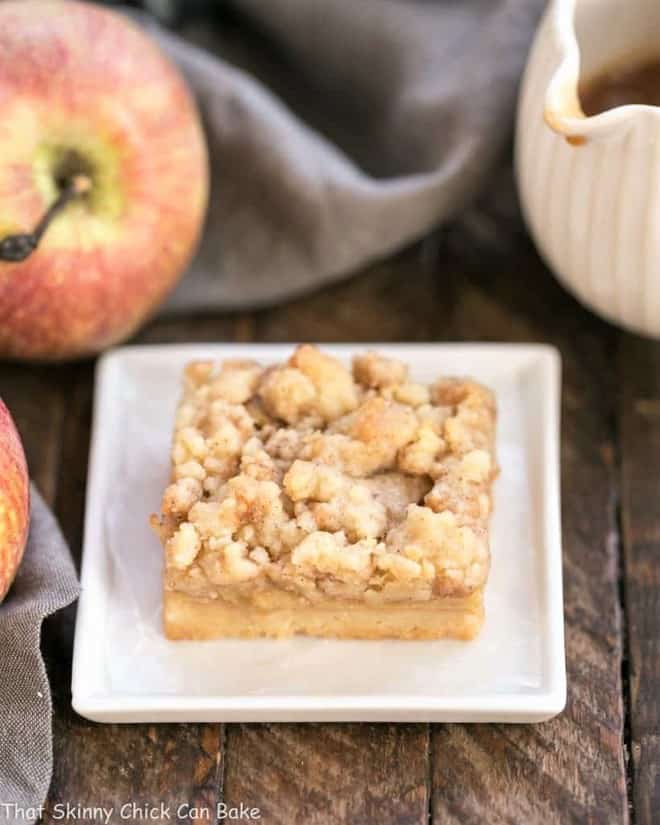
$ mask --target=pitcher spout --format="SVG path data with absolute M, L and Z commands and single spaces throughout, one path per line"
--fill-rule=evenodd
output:
M 630 0 L 626 4 L 626 25 L 617 27 L 615 18 L 622 5 L 618 0 L 554 0 L 549 13 L 558 61 L 546 91 L 543 113 L 546 124 L 573 145 L 578 146 L 593 140 L 607 139 L 626 133 L 635 119 L 642 114 L 660 118 L 659 107 L 637 104 L 622 105 L 591 116 L 585 115 L 580 96 L 581 82 L 632 56 L 652 52 L 645 44 L 649 30 L 660 32 L 660 9 L 655 0 Z M 633 15 L 631 6 L 639 6 L 639 15 Z M 654 25 L 649 22 L 653 17 Z

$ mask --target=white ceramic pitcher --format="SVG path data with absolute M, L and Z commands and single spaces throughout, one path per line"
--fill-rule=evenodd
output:
M 605 317 L 642 334 L 660 337 L 660 108 L 640 105 L 622 106 L 592 117 L 583 115 L 577 90 L 580 79 L 589 79 L 616 65 L 660 57 L 660 0 L 552 0 L 536 36 L 523 81 L 517 123 L 516 166 L 519 190 L 526 220 L 539 249 L 559 278 L 581 301 Z

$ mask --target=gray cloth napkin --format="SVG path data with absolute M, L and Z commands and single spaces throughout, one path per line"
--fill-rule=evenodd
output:
M 47 793 L 52 773 L 51 696 L 45 668 L 40 651 L 41 626 L 44 618 L 73 601 L 79 592 L 75 569 L 65 542 L 55 520 L 33 485 L 31 491 L 31 524 L 27 548 L 16 579 L 0 609 L 0 822 L 25 822 L 25 817 L 5 806 L 15 804 L 23 811 L 42 803 Z
M 390 254 L 456 213 L 484 182 L 489 167 L 511 133 L 517 87 L 534 27 L 545 3 L 541 0 L 235 0 L 229 4 L 244 26 L 222 26 L 223 3 L 208 3 L 220 13 L 219 25 L 184 26 L 180 37 L 143 21 L 185 73 L 197 97 L 204 119 L 211 156 L 212 194 L 204 240 L 191 269 L 164 309 L 170 312 L 218 308 L 230 310 L 267 305 L 336 281 L 373 259 Z

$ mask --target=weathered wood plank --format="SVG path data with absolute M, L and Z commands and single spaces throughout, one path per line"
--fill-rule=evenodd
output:
M 244 340 L 244 335 L 243 331 L 246 325 L 250 325 L 251 316 L 247 315 L 243 316 L 238 315 L 223 316 L 215 312 L 210 315 L 193 318 L 164 318 L 155 320 L 148 324 L 129 344 L 151 344 L 182 343 L 207 342 L 230 342 Z
M 71 607 L 49 620 L 44 629 L 44 648 L 54 695 L 54 773 L 44 823 L 60 822 L 58 805 L 73 801 L 83 806 L 103 805 L 114 808 L 113 822 L 140 821 L 138 815 L 122 819 L 122 805 L 157 806 L 148 820 L 157 823 L 204 821 L 215 822 L 216 807 L 222 792 L 222 742 L 224 734 L 222 725 L 96 725 L 76 715 L 70 705 L 71 656 L 75 608 Z M 76 381 L 67 398 L 66 420 L 61 441 L 61 468 L 56 498 L 56 511 L 75 558 L 79 561 L 80 556 L 93 392 L 93 363 L 77 365 Z M 202 323 L 186 321 L 153 322 L 137 340 L 143 342 L 232 339 L 234 322 L 208 319 Z M 184 803 L 191 807 L 187 811 L 177 809 Z
M 332 825 L 377 823 L 381 825 L 421 825 L 428 821 L 428 725 L 318 724 L 295 725 L 278 724 L 274 725 L 229 725 L 226 742 L 225 801 L 228 806 L 248 805 L 260 807 L 262 820 L 270 825 Z
M 101 806 L 113 809 L 111 823 L 147 821 L 163 825 L 174 822 L 215 822 L 222 770 L 222 731 L 219 725 L 138 725 L 124 726 L 110 725 L 96 726 L 74 718 L 67 718 L 59 707 L 55 756 L 56 770 L 44 818 L 45 823 L 62 821 L 61 806 L 74 802 L 82 806 Z M 135 812 L 149 811 L 148 815 Z
M 352 280 L 275 308 L 256 313 L 251 339 L 260 342 L 326 342 L 421 341 L 434 339 L 438 324 L 438 311 L 444 304 L 447 297 L 423 254 L 423 247 L 417 245 L 393 258 L 374 265 Z
M 629 654 L 631 752 L 633 763 L 633 808 L 638 825 L 651 825 L 660 819 L 660 345 L 629 336 L 623 336 L 620 363 L 622 395 L 621 461 L 622 465 L 622 514 L 624 557 L 624 578 Z
M 613 423 L 616 382 L 612 367 L 617 333 L 582 310 L 556 283 L 523 236 L 514 199 L 500 185 L 495 202 L 483 202 L 452 228 L 439 276 L 460 280 L 445 334 L 463 340 L 544 341 L 559 347 L 563 360 L 562 484 L 566 634 L 569 693 L 567 710 L 555 720 L 535 726 L 434 726 L 432 738 L 434 790 L 432 814 L 437 823 L 525 823 L 529 825 L 626 822 L 627 814 L 620 669 L 622 653 L 621 619 L 617 593 L 617 537 Z

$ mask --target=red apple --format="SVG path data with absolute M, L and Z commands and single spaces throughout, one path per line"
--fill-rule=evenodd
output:
M 78 179 L 85 182 L 49 223 L 36 249 L 21 262 L 0 261 L 0 357 L 55 360 L 92 354 L 129 336 L 161 302 L 182 273 L 196 245 L 207 204 L 208 170 L 205 143 L 196 108 L 179 72 L 141 30 L 121 15 L 96 6 L 67 0 L 8 0 L 0 3 L 0 243 L 11 236 L 32 232 L 48 208 Z
M 13 580 L 23 555 L 27 539 L 29 518 L 29 483 L 27 465 L 21 441 L 8 409 L 0 398 L 0 602 L 2 601 Z

